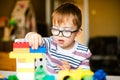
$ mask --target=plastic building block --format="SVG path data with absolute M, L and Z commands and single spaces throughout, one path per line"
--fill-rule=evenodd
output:
M 46 47 L 43 47 L 39 46 L 38 49 L 32 49 L 32 47 L 30 47 L 30 53 L 46 53 Z
M 9 75 L 8 78 L 8 80 L 19 80 L 16 75 Z
M 43 66 L 39 66 L 41 67 L 38 67 L 35 73 L 35 80 L 55 80 L 55 76 L 47 74 L 44 69 Z
M 6 78 L 0 78 L 0 80 L 9 80 Z
M 6 78 L 1 74 L 0 75 L 0 80 L 9 80 Z
M 19 68 L 18 67 L 17 72 L 33 72 L 34 74 L 34 68 Z
M 30 52 L 29 48 L 13 48 L 13 52 L 16 53 L 29 53 Z
M 106 80 L 106 74 L 103 69 L 100 69 L 95 72 L 93 78 L 94 76 L 93 80 Z
M 16 66 L 17 72 L 17 77 L 14 75 L 9 76 L 9 80 L 18 80 L 18 78 L 21 80 L 34 80 L 34 74 L 35 70 L 34 65 L 34 59 L 37 58 L 42 58 L 42 54 L 42 53 L 46 53 L 46 47 L 38 47 L 38 49 L 36 50 L 34 50 L 30 47 L 28 42 L 23 41 L 19 40 L 21 41 L 17 40 L 19 41 L 13 43 L 13 51 L 9 53 L 9 57 L 12 58 L 17 58 L 17 68 Z M 50 75 L 46 75 L 43 80 L 53 80 L 54 78 L 54 77 Z M 29 54 L 32 53 L 34 54 Z M 41 53 L 41 54 L 37 54 L 40 53 Z M 31 79 L 28 79 L 29 78 Z
M 17 53 L 17 54 L 13 52 L 10 52 L 9 57 L 12 58 L 24 58 L 29 59 L 42 58 L 42 54 L 38 54 L 34 53 L 36 54 L 23 53 Z
M 86 76 L 82 79 L 85 80 L 93 80 L 93 76 Z
M 29 48 L 29 43 L 27 42 L 14 42 L 13 44 L 13 48 Z
M 80 79 L 85 80 L 93 80 L 93 77 L 92 77 L 94 73 L 90 70 L 82 69 L 83 68 L 79 68 L 75 70 L 62 70 L 58 72 L 58 80 L 82 80 Z
M 4 78 L 4 77 L 1 73 L 0 75 L 0 79 Z
M 21 80 L 35 80 L 34 77 L 34 73 L 32 72 L 18 72 L 17 75 L 18 79 Z

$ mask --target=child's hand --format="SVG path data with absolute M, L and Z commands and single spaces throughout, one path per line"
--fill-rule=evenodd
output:
M 42 45 L 42 39 L 41 35 L 40 35 L 37 33 L 33 32 L 29 32 L 25 37 L 25 38 L 29 43 L 29 44 L 33 49 L 37 49 L 39 45 Z
M 62 63 L 62 65 L 58 65 L 56 66 L 62 70 L 70 70 L 71 68 L 68 62 L 63 60 Z

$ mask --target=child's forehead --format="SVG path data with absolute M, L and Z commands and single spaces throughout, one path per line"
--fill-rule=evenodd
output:
M 62 25 L 60 24 L 68 25 L 72 25 L 70 26 L 75 25 L 74 23 L 74 19 L 72 15 L 57 15 L 59 16 L 54 16 L 52 21 L 53 25 Z

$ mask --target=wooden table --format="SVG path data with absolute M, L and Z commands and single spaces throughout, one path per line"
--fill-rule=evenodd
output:
M 10 59 L 9 56 L 9 52 L 0 52 L 0 70 L 11 71 L 16 71 L 16 59 Z

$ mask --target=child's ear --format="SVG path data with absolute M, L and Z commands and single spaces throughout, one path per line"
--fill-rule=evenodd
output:
M 81 33 L 82 29 L 80 29 L 82 28 L 78 29 L 77 35 L 79 35 Z

